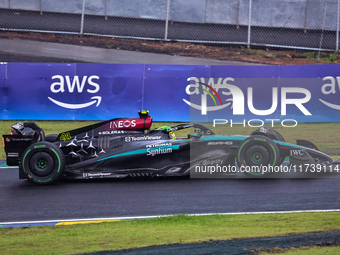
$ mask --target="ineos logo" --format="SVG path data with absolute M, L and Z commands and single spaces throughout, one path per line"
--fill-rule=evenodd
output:
M 114 121 L 110 122 L 110 129 L 127 128 L 132 128 L 136 126 L 136 120 L 122 120 L 118 121 Z
M 89 76 L 84 76 L 80 79 L 77 75 L 72 78 L 70 76 L 54 75 L 51 79 L 56 81 L 52 83 L 50 87 L 51 92 L 56 94 L 59 93 L 66 93 L 64 92 L 73 93 L 82 93 L 86 92 L 91 94 L 95 94 L 99 92 L 100 88 L 99 84 L 94 81 L 99 80 L 99 76 L 95 75 Z M 49 96 L 48 99 L 57 105 L 69 109 L 78 109 L 85 108 L 94 104 L 98 107 L 101 102 L 101 96 L 93 96 L 89 99 L 92 99 L 92 101 L 84 103 L 78 104 L 73 104 L 62 102 L 56 100 Z

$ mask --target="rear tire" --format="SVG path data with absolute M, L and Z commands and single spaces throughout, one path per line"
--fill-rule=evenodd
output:
M 38 142 L 29 146 L 24 153 L 22 159 L 20 163 L 20 167 L 23 173 L 28 180 L 36 184 L 49 184 L 54 182 L 59 179 L 62 175 L 65 167 L 65 158 L 63 153 L 59 147 L 52 143 L 48 142 Z

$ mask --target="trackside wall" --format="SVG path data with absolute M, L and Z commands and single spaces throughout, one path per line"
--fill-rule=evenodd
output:
M 200 116 L 202 121 L 210 121 L 221 116 L 238 121 L 250 119 L 295 119 L 300 122 L 340 122 L 340 65 L 267 66 L 228 66 L 172 65 L 116 64 L 87 64 L 41 63 L 1 63 L 0 68 L 0 118 L 4 120 L 8 119 L 63 120 L 104 120 L 119 117 L 135 117 L 139 109 L 148 109 L 155 121 L 192 121 L 191 116 Z

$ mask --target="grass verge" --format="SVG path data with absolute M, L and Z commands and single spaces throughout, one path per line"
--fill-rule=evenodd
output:
M 48 226 L 13 228 L 0 228 L 0 246 L 1 254 L 75 254 L 109 250 L 115 250 L 178 243 L 193 243 L 214 240 L 226 240 L 236 238 L 246 238 L 276 236 L 340 230 L 340 212 L 314 212 L 312 213 L 291 213 L 234 215 L 191 216 L 181 215 L 149 219 L 121 221 L 117 222 L 107 222 L 95 224 L 68 225 L 62 226 Z

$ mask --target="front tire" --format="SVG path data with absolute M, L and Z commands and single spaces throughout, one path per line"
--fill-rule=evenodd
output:
M 63 153 L 58 146 L 52 143 L 48 142 L 38 142 L 29 146 L 24 153 L 22 159 L 20 163 L 20 167 L 26 178 L 30 181 L 36 184 L 49 184 L 54 182 L 59 179 L 62 175 L 65 167 L 65 158 Z
M 278 148 L 276 144 L 269 138 L 265 136 L 261 136 L 255 135 L 256 136 L 251 136 L 244 140 L 239 147 L 237 157 L 237 163 L 241 170 L 246 176 L 251 177 L 259 178 L 266 177 L 270 175 L 272 171 L 269 171 L 280 164 L 280 153 Z

